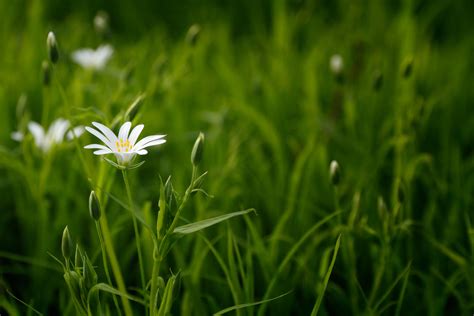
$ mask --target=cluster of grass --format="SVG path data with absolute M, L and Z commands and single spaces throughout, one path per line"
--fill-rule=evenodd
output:
M 135 8 L 123 1 L 123 6 L 105 7 L 110 14 L 110 33 L 105 37 L 94 31 L 92 20 L 98 8 L 92 1 L 81 2 L 70 8 L 55 1 L 1 2 L 0 55 L 0 314 L 56 314 L 75 314 L 74 302 L 60 266 L 48 253 L 61 259 L 61 236 L 67 224 L 72 238 L 88 256 L 100 282 L 107 283 L 96 226 L 89 214 L 88 198 L 91 190 L 98 191 L 128 293 L 147 301 L 150 287 L 142 287 L 136 241 L 121 172 L 82 147 L 97 141 L 89 134 L 57 146 L 46 155 L 36 148 L 30 135 L 19 144 L 9 137 L 12 131 L 24 129 L 29 120 L 50 124 L 57 117 L 66 117 L 75 125 L 90 126 L 93 120 L 110 126 L 138 96 L 146 96 L 133 122 L 145 124 L 144 134 L 167 134 L 167 143 L 141 158 L 147 163 L 128 172 L 135 210 L 151 227 L 155 227 L 160 197 L 160 180 L 171 176 L 175 190 L 183 195 L 192 176 L 191 148 L 200 131 L 207 135 L 200 170 L 209 170 L 202 188 L 213 196 L 193 194 L 181 212 L 180 225 L 254 207 L 258 215 L 249 213 L 178 240 L 158 270 L 165 281 L 178 275 L 170 311 L 175 315 L 207 315 L 222 311 L 239 315 L 380 314 L 468 314 L 474 312 L 474 154 L 474 122 L 472 78 L 473 48 L 470 1 L 451 4 L 445 1 L 340 1 L 331 2 L 303 1 L 270 1 L 264 4 L 209 1 L 203 7 L 186 0 L 181 6 L 143 1 Z M 104 71 L 85 70 L 71 61 L 70 54 L 80 47 L 96 47 L 106 41 L 116 49 Z M 51 29 L 55 32 L 61 54 L 48 86 L 44 84 L 40 65 L 47 59 L 46 36 Z M 144 225 L 138 223 L 146 280 L 150 280 L 153 268 L 153 240 Z M 114 289 L 100 293 L 102 309 L 115 315 Z M 340 164 L 340 179 L 336 186 L 329 179 L 329 165 L 333 159 Z M 332 73 L 328 63 L 334 54 L 343 56 L 343 72 Z M 198 36 L 186 32 L 192 23 L 199 23 Z M 131 302 L 135 314 L 146 313 L 140 303 Z

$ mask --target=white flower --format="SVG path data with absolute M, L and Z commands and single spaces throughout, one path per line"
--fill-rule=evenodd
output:
M 343 59 L 342 58 L 339 54 L 334 54 L 336 55 L 331 56 L 330 61 L 330 67 L 331 71 L 335 74 L 340 74 L 342 71 L 344 67 Z
M 64 139 L 65 134 L 68 141 L 75 137 L 79 137 L 84 131 L 84 127 L 80 126 L 75 127 L 68 131 L 70 127 L 70 123 L 67 119 L 59 118 L 53 121 L 47 131 L 39 124 L 36 122 L 32 121 L 28 123 L 28 129 L 32 135 L 34 139 L 36 146 L 40 149 L 46 154 L 54 145 L 62 143 Z M 23 132 L 16 131 L 11 134 L 12 139 L 18 141 L 22 141 L 24 137 Z
M 73 61 L 82 66 L 83 68 L 100 70 L 104 68 L 106 64 L 113 54 L 114 51 L 111 45 L 101 45 L 95 50 L 88 48 L 80 49 L 72 53 L 72 57 Z
M 122 125 L 117 136 L 107 127 L 102 124 L 95 122 L 91 122 L 97 129 L 92 128 L 88 126 L 84 128 L 90 133 L 100 139 L 105 145 L 97 144 L 91 144 L 83 147 L 87 149 L 98 149 L 92 153 L 96 155 L 114 154 L 117 160 L 119 166 L 128 166 L 130 162 L 134 159 L 136 155 L 145 155 L 149 152 L 145 148 L 152 146 L 163 144 L 167 141 L 163 139 L 166 135 L 152 135 L 144 138 L 137 142 L 139 136 L 145 125 L 141 124 L 136 126 L 130 132 L 131 126 L 131 122 L 127 122 Z

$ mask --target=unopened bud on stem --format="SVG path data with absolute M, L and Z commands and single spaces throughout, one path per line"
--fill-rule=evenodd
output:
M 186 42 L 192 46 L 194 46 L 197 42 L 201 28 L 200 27 L 198 24 L 193 24 L 189 29 L 186 36 Z
M 66 226 L 63 231 L 61 246 L 62 253 L 63 257 L 67 260 L 69 259 L 71 254 L 72 244 L 70 234 L 68 228 L 68 226 Z
M 330 174 L 330 178 L 333 185 L 336 186 L 339 184 L 340 180 L 340 169 L 339 165 L 337 161 L 333 160 L 330 164 L 330 171 L 329 169 Z
M 191 157 L 191 161 L 194 166 L 197 166 L 200 162 L 202 159 L 203 152 L 204 140 L 205 138 L 203 133 L 201 132 L 195 142 L 192 150 Z
M 55 36 L 53 32 L 49 32 L 47 38 L 47 44 L 48 52 L 50 60 L 53 64 L 57 63 L 57 62 L 59 58 L 59 54 L 58 45 Z
M 90 215 L 93 219 L 97 221 L 100 219 L 101 215 L 101 209 L 99 201 L 94 191 L 91 191 L 89 199 L 89 207 Z

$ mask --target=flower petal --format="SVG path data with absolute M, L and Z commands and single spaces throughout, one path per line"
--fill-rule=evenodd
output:
M 125 142 L 128 138 L 129 133 L 131 126 L 131 122 L 125 122 L 121 127 L 119 131 L 119 137 L 118 135 L 119 140 Z
M 144 138 L 135 144 L 134 149 L 134 150 L 142 148 L 148 143 L 152 141 L 154 141 L 162 138 L 166 136 L 167 135 L 152 135 Z
M 68 131 L 67 135 L 67 139 L 70 140 L 74 139 L 75 137 L 77 138 L 81 136 L 84 132 L 85 131 L 84 126 L 76 126 L 78 127 L 74 127 L 72 130 Z
M 97 155 L 101 155 L 113 153 L 110 149 L 106 148 L 108 149 L 101 149 L 93 152 L 93 154 Z
M 136 154 L 140 155 L 144 155 L 148 154 L 148 151 L 144 149 L 140 149 L 142 150 L 136 151 Z
M 19 131 L 16 131 L 11 133 L 11 138 L 14 140 L 19 142 L 23 140 L 24 136 L 24 134 L 23 133 Z
M 92 122 L 92 124 L 102 132 L 109 140 L 111 144 L 116 144 L 114 143 L 118 140 L 117 137 L 109 128 L 102 124 L 97 122 Z
M 106 145 L 110 148 L 113 149 L 114 147 L 112 146 L 114 146 L 107 137 L 106 137 L 98 131 L 93 128 L 86 126 L 85 129 L 90 133 L 98 138 Z
M 83 147 L 86 149 L 111 149 L 103 145 L 97 144 L 90 144 Z
M 39 147 L 41 147 L 45 137 L 44 131 L 43 127 L 39 124 L 33 121 L 28 123 L 28 128 L 32 135 L 33 135 L 35 142 L 35 144 Z
M 162 139 L 159 139 L 152 141 L 138 147 L 137 145 L 135 149 L 134 147 L 134 151 L 139 151 L 143 149 L 144 148 L 148 147 L 162 144 L 166 142 L 166 140 Z
M 130 143 L 132 146 L 133 147 L 144 127 L 144 125 L 142 124 L 138 124 L 140 125 L 135 126 L 131 132 L 128 139 L 129 139 Z

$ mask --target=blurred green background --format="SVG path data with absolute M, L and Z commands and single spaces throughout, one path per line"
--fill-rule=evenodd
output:
M 60 257 L 61 230 L 68 224 L 74 239 L 100 264 L 94 226 L 88 214 L 88 197 L 99 168 L 106 168 L 112 194 L 126 200 L 118 172 L 84 149 L 86 171 L 73 144 L 64 143 L 46 160 L 28 138 L 20 144 L 9 137 L 29 120 L 40 122 L 44 105 L 50 105 L 46 126 L 56 117 L 67 117 L 76 125 L 90 125 L 93 120 L 109 124 L 143 92 L 147 97 L 134 123 L 145 123 L 144 134 L 167 134 L 168 143 L 144 157 L 146 164 L 130 173 L 136 201 L 144 215 L 156 216 L 160 177 L 172 176 L 176 190 L 183 193 L 190 176 L 189 154 L 199 130 L 207 134 L 203 169 L 210 172 L 204 187 L 214 198 L 196 197 L 183 215 L 187 220 L 197 220 L 252 207 L 258 212 L 206 231 L 225 267 L 198 235 L 179 241 L 163 273 L 182 271 L 182 284 L 172 312 L 176 315 L 207 315 L 233 305 L 261 300 L 291 291 L 288 295 L 264 305 L 243 309 L 238 314 L 309 315 L 316 301 L 338 234 L 342 234 L 341 247 L 319 314 L 418 315 L 469 314 L 474 311 L 474 113 L 473 109 L 474 31 L 472 1 L 250 1 L 58 1 L 0 1 L 0 44 L 0 313 L 33 313 L 8 292 L 46 314 L 73 314 L 60 267 L 46 253 Z M 119 204 L 109 201 L 106 211 L 129 287 L 139 284 L 130 219 Z M 88 71 L 73 63 L 69 55 L 78 48 L 94 47 L 109 42 L 116 51 L 104 71 Z M 43 85 L 41 63 L 47 58 L 46 35 L 54 30 L 61 55 L 50 86 Z M 341 165 L 341 181 L 336 194 L 342 213 L 313 232 L 311 227 L 338 208 L 328 172 L 333 158 Z M 95 32 L 93 20 L 100 9 L 110 17 L 110 31 L 106 35 Z M 340 74 L 330 71 L 330 58 L 338 53 L 345 64 Z M 73 114 L 69 117 L 57 82 L 61 84 Z M 191 39 L 188 30 L 195 23 L 201 28 L 197 38 Z M 89 134 L 79 138 L 82 146 L 96 141 Z

